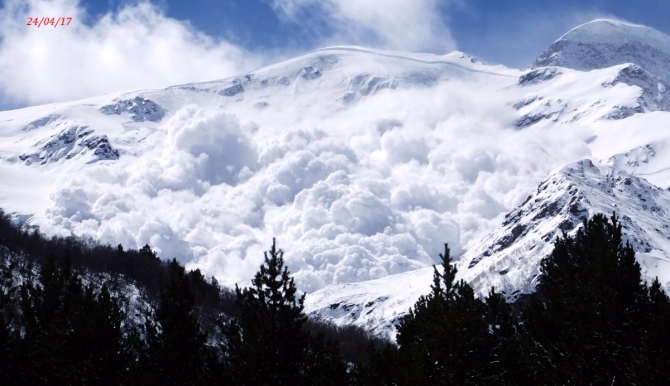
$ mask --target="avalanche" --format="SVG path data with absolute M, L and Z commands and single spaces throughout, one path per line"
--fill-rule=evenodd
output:
M 0 112 L 0 206 L 48 234 L 75 234 L 134 249 L 148 243 L 164 258 L 175 257 L 228 285 L 246 283 L 257 268 L 270 239 L 276 235 L 300 289 L 309 293 L 308 311 L 346 323 L 354 322 L 392 335 L 392 323 L 429 286 L 432 267 L 446 241 L 459 262 L 460 272 L 480 293 L 495 284 L 511 298 L 531 290 L 539 262 L 559 228 L 572 232 L 584 215 L 616 209 L 630 218 L 625 220 L 649 275 L 657 275 L 667 282 L 668 234 L 660 224 L 667 224 L 667 192 L 670 182 L 668 75 L 669 38 L 652 29 L 609 20 L 597 20 L 573 29 L 550 46 L 526 72 L 485 64 L 458 51 L 443 55 L 401 53 L 354 47 L 331 47 L 229 79 L 96 97 L 85 100 Z

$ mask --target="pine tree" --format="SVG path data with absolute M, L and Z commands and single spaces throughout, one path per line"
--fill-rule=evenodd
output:
M 435 268 L 431 294 L 420 298 L 408 315 L 403 318 L 397 328 L 397 341 L 400 346 L 398 352 L 399 362 L 405 364 L 404 372 L 397 383 L 403 385 L 475 385 L 482 384 L 483 378 L 487 371 L 488 361 L 487 343 L 488 339 L 487 325 L 484 319 L 485 309 L 484 303 L 475 297 L 472 288 L 463 281 L 455 282 L 457 268 L 450 261 L 448 245 L 445 245 L 445 251 L 442 255 L 443 274 Z
M 531 384 L 527 374 L 525 360 L 526 354 L 523 350 L 520 338 L 520 326 L 517 319 L 514 315 L 510 306 L 502 295 L 498 293 L 492 288 L 485 300 L 485 319 L 489 332 L 489 364 L 485 378 L 488 385 L 520 385 Z
M 91 285 L 84 287 L 78 274 L 72 271 L 69 262 L 68 253 L 59 267 L 53 258 L 41 267 L 38 284 L 29 282 L 21 286 L 20 306 L 22 314 L 21 324 L 24 334 L 21 344 L 24 351 L 21 383 L 35 385 L 67 385 L 71 384 L 92 385 L 119 384 L 126 366 L 120 327 L 123 316 L 115 298 L 112 298 L 105 287 L 97 294 Z
M 326 339 L 322 333 L 310 338 L 309 349 L 307 354 L 303 361 L 303 371 L 306 379 L 311 386 L 340 386 L 349 384 L 349 377 L 347 373 L 347 367 L 340 353 L 338 342 Z
M 408 364 L 402 361 L 399 355 L 397 347 L 389 344 L 383 350 L 377 350 L 371 342 L 368 348 L 368 361 L 364 363 L 356 363 L 352 371 L 352 384 L 359 386 L 385 386 L 398 385 L 407 369 Z
M 15 310 L 17 306 L 15 297 L 17 288 L 14 282 L 14 270 L 17 268 L 15 262 L 9 260 L 4 251 L 0 251 L 0 361 L 0 384 L 9 386 L 18 384 L 19 374 L 18 369 L 22 360 L 20 346 L 21 340 L 17 329 L 14 323 L 16 314 Z
M 235 384 L 253 386 L 288 385 L 299 385 L 308 384 L 304 372 L 303 365 L 306 359 L 308 347 L 308 333 L 302 329 L 307 319 L 303 312 L 304 295 L 297 298 L 294 281 L 289 274 L 288 268 L 284 266 L 283 251 L 276 248 L 276 242 L 274 238 L 271 250 L 265 253 L 265 260 L 252 281 L 252 287 L 242 289 L 236 287 L 237 301 L 241 309 L 241 318 L 223 324 L 223 333 L 225 340 L 223 350 L 226 354 L 230 372 Z
M 85 342 L 96 342 L 87 348 L 85 356 L 86 365 L 84 368 L 92 370 L 85 377 L 88 383 L 94 385 L 119 385 L 125 377 L 125 371 L 129 362 L 130 358 L 124 338 L 121 326 L 125 319 L 125 315 L 121 310 L 117 298 L 111 295 L 106 285 L 103 285 L 98 292 L 94 294 L 92 286 L 86 287 L 84 300 L 80 309 L 82 313 L 83 327 L 82 332 L 75 339 Z
M 139 254 L 143 256 L 147 257 L 153 260 L 159 260 L 158 255 L 157 257 L 157 252 L 153 251 L 149 245 L 145 244 L 146 245 L 139 249 Z M 120 252 L 118 253 L 123 253 L 123 247 L 119 244 L 120 245 L 116 249 Z
M 139 360 L 132 370 L 129 383 L 133 384 L 174 386 L 201 385 L 212 382 L 212 354 L 206 345 L 207 336 L 201 329 L 196 315 L 193 310 L 194 300 L 194 295 L 191 290 L 188 278 L 185 274 L 184 269 L 174 258 L 170 264 L 170 282 L 165 290 L 161 292 L 159 303 L 154 315 L 147 320 L 144 326 L 146 338 L 141 347 Z
M 531 337 L 529 349 L 538 383 L 549 385 L 614 385 L 623 383 L 637 353 L 637 347 L 644 330 L 647 308 L 647 289 L 641 279 L 640 268 L 630 244 L 622 245 L 621 225 L 614 214 L 609 222 L 604 215 L 598 214 L 584 224 L 574 237 L 564 235 L 556 240 L 552 254 L 542 262 L 537 294 L 525 311 L 525 324 Z
M 641 349 L 639 355 L 634 358 L 633 369 L 627 384 L 636 385 L 659 385 L 666 384 L 670 378 L 670 299 L 662 289 L 657 277 L 650 287 L 650 298 L 649 319 L 641 343 Z

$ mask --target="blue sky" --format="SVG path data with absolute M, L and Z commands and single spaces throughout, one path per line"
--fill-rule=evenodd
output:
M 670 35 L 670 0 L 664 0 L 505 0 L 241 0 L 113 0 L 101 1 L 79 0 L 0 0 L 0 110 L 38 104 L 76 99 L 127 89 L 163 87 L 174 84 L 215 79 L 234 75 L 320 47 L 339 44 L 352 44 L 405 51 L 443 53 L 458 49 L 489 63 L 497 63 L 524 69 L 552 42 L 573 27 L 596 18 L 615 18 L 649 26 Z M 26 27 L 25 18 L 34 16 L 74 16 L 72 26 L 54 29 Z
M 474 54 L 484 60 L 516 67 L 525 67 L 553 41 L 573 26 L 600 17 L 612 17 L 646 25 L 670 34 L 670 0 L 503 0 L 465 0 L 460 1 L 436 1 L 440 19 L 449 27 L 459 50 Z M 333 32 L 326 23 L 314 23 L 318 16 L 309 17 L 310 12 L 301 12 L 302 19 L 292 20 L 278 11 L 271 0 L 163 0 L 154 3 L 161 5 L 170 18 L 190 21 L 194 27 L 212 36 L 227 39 L 253 50 L 308 50 L 319 46 L 324 37 Z M 84 1 L 84 6 L 95 16 L 118 8 L 128 2 L 116 0 L 103 1 Z M 375 0 L 382 7 L 384 0 Z

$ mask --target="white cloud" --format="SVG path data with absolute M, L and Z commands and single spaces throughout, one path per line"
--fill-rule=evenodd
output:
M 47 217 L 52 225 L 114 244 L 121 242 L 127 247 L 140 247 L 147 243 L 160 249 L 164 258 L 177 257 L 191 268 L 198 267 L 228 285 L 247 282 L 256 270 L 272 239 L 275 235 L 300 288 L 310 292 L 331 283 L 367 280 L 433 264 L 447 242 L 456 257 L 499 224 L 505 212 L 517 206 L 553 167 L 590 155 L 585 141 L 593 132 L 574 125 L 551 131 L 538 125 L 519 130 L 512 129 L 515 115 L 508 102 L 516 89 L 495 93 L 479 82 L 450 79 L 430 88 L 398 89 L 373 95 L 346 109 L 332 109 L 338 100 L 328 93 L 306 93 L 293 96 L 290 103 L 299 113 L 293 114 L 280 104 L 287 98 L 274 89 L 264 110 L 246 109 L 244 103 L 254 104 L 254 97 L 224 110 L 187 105 L 168 116 L 146 140 L 150 150 L 134 159 L 128 156 L 111 165 L 87 167 L 82 174 L 58 182 Z
M 192 104 L 182 109 L 166 123 L 166 129 L 167 133 L 162 151 L 163 173 L 171 186 L 178 185 L 182 187 L 200 185 L 207 186 L 225 183 L 232 185 L 236 183 L 243 168 L 249 172 L 257 169 L 257 155 L 249 140 L 242 132 L 236 118 L 232 115 L 219 111 L 207 112 Z
M 223 40 L 216 40 L 197 31 L 188 24 L 166 17 L 160 8 L 147 1 L 125 5 L 117 12 L 105 14 L 99 19 L 86 24 L 90 17 L 77 0 L 6 0 L 0 12 L 0 93 L 12 103 L 36 104 L 77 99 L 130 89 L 159 88 L 181 83 L 211 80 L 235 75 L 256 68 L 261 62 L 259 57 Z M 48 17 L 73 17 L 68 26 L 27 26 L 28 17 Z
M 456 47 L 448 27 L 442 18 L 439 6 L 457 2 L 453 1 L 425 0 L 386 0 L 382 2 L 369 0 L 272 0 L 276 9 L 297 23 L 304 25 L 311 23 L 325 23 L 331 29 L 333 35 L 326 39 L 326 44 L 354 44 L 406 51 L 443 53 L 453 51 Z
M 514 81 L 462 73 L 454 65 L 440 81 L 425 83 L 409 75 L 426 75 L 405 62 L 399 87 L 365 94 L 350 104 L 342 105 L 342 97 L 358 74 L 348 73 L 334 86 L 326 72 L 318 81 L 296 78 L 289 87 L 273 86 L 260 90 L 249 89 L 240 101 L 219 100 L 202 108 L 174 98 L 167 116 L 150 129 L 144 127 L 142 142 L 126 146 L 112 133 L 109 142 L 130 151 L 113 163 L 88 165 L 79 172 L 68 174 L 54 185 L 42 230 L 54 233 L 87 235 L 103 242 L 135 249 L 148 243 L 166 258 L 175 257 L 228 285 L 249 281 L 275 235 L 300 288 L 309 292 L 333 283 L 366 280 L 433 264 L 447 241 L 455 257 L 498 225 L 504 213 L 518 205 L 552 168 L 590 155 L 584 141 L 593 134 L 588 128 L 568 125 L 548 130 L 540 125 L 517 130 L 512 129 L 517 113 L 509 106 L 526 92 L 510 86 Z M 76 0 L 28 1 L 9 0 L 0 12 L 0 90 L 18 100 L 34 103 L 78 98 L 126 88 L 157 87 L 235 75 L 259 61 L 242 49 L 200 34 L 187 25 L 168 18 L 148 1 L 129 5 L 88 25 L 77 22 L 86 17 Z M 310 9 L 335 30 L 328 41 L 367 44 L 396 49 L 445 52 L 455 47 L 446 24 L 438 17 L 437 0 L 392 0 L 384 3 L 347 0 L 275 0 L 275 6 L 286 15 L 297 18 Z M 74 17 L 71 27 L 25 27 L 26 17 L 36 15 L 65 15 Z M 111 118 L 97 113 L 90 126 Z M 381 76 L 392 68 L 378 65 Z M 271 71 L 289 71 L 279 65 Z M 254 104 L 262 99 L 262 110 Z

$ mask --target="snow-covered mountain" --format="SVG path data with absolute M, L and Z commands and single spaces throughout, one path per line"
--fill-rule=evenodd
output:
M 639 66 L 659 77 L 666 83 L 670 80 L 670 37 L 652 28 L 613 20 L 599 19 L 576 27 L 557 40 L 533 62 L 532 68 L 555 66 L 585 71 L 612 67 L 624 63 L 631 63 Z
M 670 271 L 664 265 L 670 251 L 666 230 L 670 180 L 669 123 L 670 38 L 652 29 L 609 20 L 597 20 L 575 28 L 555 42 L 526 72 L 485 64 L 460 52 L 443 55 L 401 53 L 353 47 L 329 47 L 231 79 L 95 97 L 85 100 L 0 112 L 0 207 L 49 234 L 76 234 L 132 248 L 148 243 L 166 258 L 176 257 L 227 284 L 248 282 L 262 260 L 262 253 L 275 235 L 300 288 L 308 293 L 308 311 L 346 323 L 353 322 L 393 335 L 390 323 L 428 289 L 434 264 L 446 241 L 459 262 L 461 275 L 483 293 L 493 284 L 510 296 L 531 290 L 539 261 L 547 252 L 559 228 L 571 233 L 584 215 L 618 210 L 649 273 L 670 281 Z
M 670 288 L 670 190 L 665 190 L 611 166 L 596 166 L 589 160 L 582 160 L 553 171 L 521 205 L 506 215 L 501 226 L 464 254 L 457 262 L 458 271 L 457 278 L 467 281 L 481 297 L 486 295 L 492 286 L 510 300 L 515 300 L 522 293 L 529 293 L 534 290 L 541 260 L 551 253 L 554 240 L 565 232 L 571 236 L 581 227 L 583 220 L 599 213 L 617 213 L 625 234 L 624 239 L 632 245 L 642 268 L 643 276 L 649 280 L 657 277 L 666 288 Z M 333 285 L 312 294 L 308 299 L 306 309 L 311 315 L 341 324 L 355 324 L 369 328 L 379 335 L 394 337 L 393 324 L 423 295 L 429 292 L 433 271 L 430 267 L 362 283 Z
M 464 279 L 483 297 L 493 286 L 513 301 L 522 293 L 528 293 L 534 290 L 541 260 L 551 252 L 553 241 L 563 233 L 574 234 L 584 219 L 599 213 L 618 213 L 628 241 L 635 249 L 645 277 L 650 280 L 657 277 L 666 287 L 670 287 L 670 188 L 664 189 L 649 182 L 646 178 L 668 188 L 670 165 L 663 150 L 670 131 L 662 126 L 647 127 L 658 140 L 599 160 L 600 166 L 596 166 L 588 159 L 568 164 L 552 172 L 524 202 L 505 216 L 499 227 L 466 251 L 458 260 L 458 279 Z M 599 20 L 574 29 L 556 42 L 534 63 L 533 69 L 520 77 L 520 83 L 526 87 L 541 84 L 567 72 L 561 65 L 592 73 L 609 66 L 619 72 L 613 80 L 601 83 L 603 87 L 611 87 L 621 82 L 631 86 L 637 85 L 642 91 L 638 98 L 638 105 L 631 114 L 608 114 L 604 119 L 617 120 L 650 110 L 649 96 L 654 96 L 655 101 L 665 101 L 664 86 L 659 79 L 637 64 L 646 62 L 639 58 L 632 64 L 621 64 L 630 57 L 610 55 L 607 63 L 587 57 L 588 49 L 602 56 L 606 48 L 618 53 L 623 50 L 613 44 L 625 42 L 624 47 L 633 43 L 617 36 L 637 37 L 637 44 L 646 45 L 660 41 L 667 41 L 667 37 L 645 27 L 629 26 L 618 22 Z M 334 285 L 311 294 L 306 308 L 311 315 L 343 324 L 352 323 L 369 328 L 379 335 L 394 337 L 394 325 L 421 296 L 429 292 L 433 269 L 426 268 L 415 271 L 391 276 L 364 283 Z M 564 113 L 545 105 L 549 113 L 541 112 L 525 114 L 516 125 L 522 127 Z M 626 138 L 640 138 L 650 133 L 642 134 L 643 126 L 624 137 L 619 145 L 614 139 L 610 142 L 615 147 L 623 145 Z M 531 97 L 514 106 L 520 109 L 545 98 Z M 644 41 L 641 29 L 655 39 Z M 613 27 L 619 28 L 610 37 L 606 32 Z M 580 47 L 580 51 L 571 51 L 571 43 Z M 650 122 L 659 118 L 648 117 L 642 121 Z M 667 110 L 657 106 L 652 110 Z M 649 91 L 656 87 L 656 95 Z M 539 67 L 545 62 L 549 67 Z
M 463 256 L 461 269 L 463 277 L 482 294 L 492 286 L 512 297 L 519 291 L 527 293 L 535 289 L 534 281 L 539 272 L 539 260 L 551 252 L 553 241 L 564 232 L 574 234 L 584 220 L 598 213 L 611 214 L 617 212 L 625 234 L 624 240 L 630 243 L 642 264 L 643 274 L 648 278 L 659 277 L 665 286 L 670 286 L 670 191 L 662 189 L 619 169 L 608 166 L 597 167 L 589 159 L 569 164 L 552 173 L 519 207 L 507 214 L 500 227 L 476 247 L 471 249 Z

